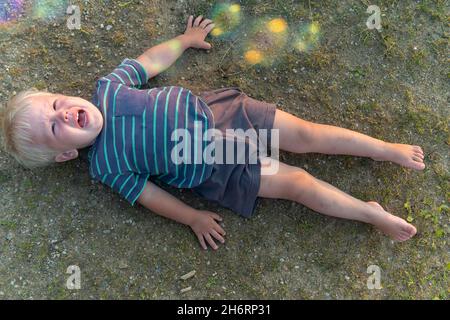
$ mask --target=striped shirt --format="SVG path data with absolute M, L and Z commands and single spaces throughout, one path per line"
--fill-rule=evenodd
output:
M 125 59 L 111 74 L 98 80 L 92 103 L 97 106 L 103 115 L 104 122 L 102 130 L 89 151 L 90 174 L 93 179 L 100 181 L 114 189 L 133 205 L 143 191 L 150 176 L 154 176 L 167 184 L 180 188 L 190 188 L 199 185 L 211 175 L 212 165 L 199 158 L 207 143 L 203 138 L 207 130 L 214 127 L 213 115 L 209 107 L 189 90 L 176 86 L 143 90 L 138 88 L 147 83 L 148 77 L 145 70 L 137 60 Z M 190 150 L 190 163 L 178 163 L 181 161 L 172 161 L 172 149 L 181 143 L 185 143 L 188 147 L 184 151 Z M 177 136 L 174 129 L 185 129 L 189 133 L 185 139 Z M 183 156 L 187 157 L 188 151 Z

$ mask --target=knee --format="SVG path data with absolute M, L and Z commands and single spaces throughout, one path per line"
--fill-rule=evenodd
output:
M 290 174 L 291 179 L 290 188 L 290 196 L 291 200 L 299 202 L 303 202 L 304 197 L 312 191 L 315 181 L 314 177 L 304 170 L 300 168 L 294 172 Z
M 315 124 L 311 122 L 303 120 L 301 120 L 301 123 L 297 126 L 296 133 L 298 139 L 303 145 L 308 146 L 313 145 L 315 138 L 317 129 Z

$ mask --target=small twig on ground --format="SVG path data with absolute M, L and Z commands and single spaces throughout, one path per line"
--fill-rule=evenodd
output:
M 222 64 L 225 58 L 233 47 L 234 47 L 234 44 L 240 39 L 236 38 L 238 39 L 234 40 L 223 56 L 220 61 L 218 67 L 219 65 L 219 69 L 222 69 Z

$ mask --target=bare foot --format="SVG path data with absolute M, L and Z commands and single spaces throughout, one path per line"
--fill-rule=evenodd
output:
M 416 228 L 403 219 L 399 217 L 393 215 L 383 209 L 383 207 L 376 202 L 372 201 L 369 201 L 368 204 L 372 206 L 378 210 L 380 214 L 378 217 L 374 217 L 373 224 L 384 233 L 391 237 L 394 240 L 402 242 L 407 240 L 413 237 L 417 232 Z
M 416 146 L 404 144 L 398 144 L 390 143 L 386 142 L 386 150 L 382 156 L 371 159 L 378 161 L 391 161 L 406 167 L 418 170 L 422 170 L 425 168 L 425 164 L 423 163 L 424 155 L 422 150 L 420 146 Z

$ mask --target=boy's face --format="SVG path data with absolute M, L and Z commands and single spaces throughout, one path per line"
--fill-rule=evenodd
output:
M 62 153 L 54 159 L 59 162 L 75 159 L 78 155 L 77 149 L 81 149 L 90 145 L 93 143 L 103 127 L 103 117 L 100 111 L 90 102 L 78 97 L 72 97 L 56 94 L 46 93 L 31 96 L 28 98 L 32 106 L 29 121 L 33 129 L 33 141 L 37 144 L 45 145 L 53 150 Z

